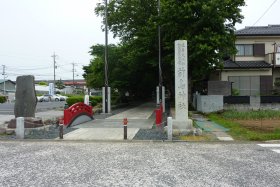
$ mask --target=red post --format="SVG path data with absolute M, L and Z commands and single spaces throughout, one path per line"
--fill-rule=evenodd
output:
M 162 121 L 162 111 L 160 109 L 156 109 L 155 111 L 156 115 L 156 125 L 159 126 L 161 125 Z
M 128 119 L 126 118 L 123 119 L 124 131 L 124 140 L 127 140 L 127 127 Z

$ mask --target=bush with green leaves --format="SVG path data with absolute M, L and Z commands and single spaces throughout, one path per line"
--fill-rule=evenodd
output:
M 46 82 L 42 82 L 42 81 L 38 83 L 39 85 L 43 86 L 47 86 L 49 84 Z
M 232 88 L 232 96 L 239 96 L 239 94 L 240 94 L 238 89 L 234 88 Z
M 7 99 L 5 96 L 0 96 L 0 103 L 4 103 L 8 100 Z
M 84 96 L 75 96 L 67 98 L 67 100 L 66 101 L 68 106 L 70 106 L 76 103 L 80 102 L 84 102 Z M 96 106 L 97 104 L 102 102 L 102 97 L 100 96 L 90 96 L 89 99 L 92 106 Z

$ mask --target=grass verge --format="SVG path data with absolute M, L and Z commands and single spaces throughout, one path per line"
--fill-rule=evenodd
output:
M 278 129 L 272 132 L 259 132 L 251 130 L 248 129 L 242 126 L 238 123 L 229 120 L 234 118 L 226 119 L 220 115 L 214 113 L 207 116 L 211 120 L 224 127 L 230 129 L 230 130 L 228 133 L 236 140 L 242 140 L 259 141 L 276 140 L 280 139 L 280 130 Z
M 221 116 L 225 118 L 226 119 L 236 119 L 247 120 L 256 119 L 254 120 L 263 119 L 280 119 L 280 111 L 276 110 L 267 110 L 249 111 L 242 111 L 242 112 L 234 110 L 230 110 L 222 113 Z

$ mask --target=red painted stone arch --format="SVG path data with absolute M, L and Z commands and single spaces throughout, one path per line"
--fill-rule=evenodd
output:
M 70 126 L 73 122 L 75 120 L 79 117 L 84 115 L 89 117 L 89 118 L 93 119 L 93 117 L 92 106 L 87 105 L 81 102 L 74 104 L 68 108 L 64 110 L 64 115 L 63 124 L 66 126 Z

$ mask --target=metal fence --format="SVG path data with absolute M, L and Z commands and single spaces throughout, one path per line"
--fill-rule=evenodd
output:
M 250 96 L 224 96 L 224 103 L 227 104 L 250 104 Z M 260 96 L 260 103 L 280 103 L 280 96 Z
M 250 96 L 224 96 L 224 103 L 231 104 L 250 104 Z
M 280 96 L 261 96 L 260 101 L 261 99 L 261 103 L 280 103 Z

